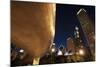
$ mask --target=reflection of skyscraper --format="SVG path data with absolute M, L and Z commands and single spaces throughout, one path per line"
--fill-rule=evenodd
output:
M 83 9 L 81 9 L 77 12 L 77 16 L 79 20 L 82 27 L 84 33 L 88 42 L 88 44 L 93 55 L 94 52 L 95 54 L 95 39 L 94 41 L 95 35 L 95 28 L 93 24 L 93 22 L 89 17 L 86 10 L 82 8 Z

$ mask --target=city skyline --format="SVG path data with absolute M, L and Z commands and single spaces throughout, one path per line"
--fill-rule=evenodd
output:
M 12 13 L 11 16 L 11 26 L 12 24 L 11 33 L 11 66 L 35 65 L 48 64 L 68 63 L 80 62 L 84 62 L 93 61 L 95 60 L 95 21 L 95 6 L 85 5 L 81 5 L 65 4 L 47 3 L 28 2 L 26 2 L 12 1 L 11 8 Z
M 81 36 L 82 40 L 86 47 L 87 45 L 87 41 L 83 33 L 82 28 L 79 21 L 77 17 L 77 12 L 82 8 L 86 10 L 87 12 L 87 13 L 92 20 L 94 22 L 95 22 L 95 7 L 93 6 L 79 5 L 70 5 L 66 4 L 68 5 L 60 4 L 56 4 L 56 22 L 55 33 L 55 37 L 54 42 L 56 43 L 56 47 L 60 47 L 60 45 L 63 45 L 65 48 L 67 46 L 66 43 L 67 38 L 70 37 L 74 38 L 74 30 L 76 29 L 73 29 L 77 26 L 78 26 L 80 30 L 79 31 L 81 32 Z M 95 23 L 93 23 L 94 24 L 95 26 Z

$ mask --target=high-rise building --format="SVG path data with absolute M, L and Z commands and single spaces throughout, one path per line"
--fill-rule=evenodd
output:
M 73 40 L 70 36 L 68 39 L 67 37 L 67 51 L 70 53 L 75 53 L 75 45 Z
M 88 43 L 88 45 L 91 51 L 91 52 L 93 56 L 95 52 L 95 25 L 94 27 L 93 22 L 90 18 L 86 10 L 82 8 L 83 9 L 81 9 L 77 12 L 77 16 L 79 20 L 84 33 Z

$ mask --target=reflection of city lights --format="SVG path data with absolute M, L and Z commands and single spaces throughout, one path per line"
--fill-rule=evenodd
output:
M 84 50 L 82 49 L 80 49 L 79 52 L 80 55 L 84 55 Z
M 18 52 L 23 53 L 25 51 L 22 49 Z

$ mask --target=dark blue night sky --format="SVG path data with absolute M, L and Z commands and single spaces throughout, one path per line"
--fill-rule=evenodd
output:
M 95 21 L 95 7 L 93 6 L 88 6 L 74 5 L 61 4 L 57 4 L 56 11 L 56 30 L 54 42 L 55 42 L 57 47 L 61 46 L 59 45 L 64 45 L 66 48 L 66 41 L 69 36 L 75 37 L 74 36 L 74 32 L 75 26 L 78 26 L 80 30 L 78 31 L 83 32 L 80 25 L 79 21 L 76 15 L 79 10 L 79 9 L 84 8 L 85 9 L 92 20 Z M 81 37 L 83 41 L 85 44 L 87 43 L 85 38 L 83 33 Z

